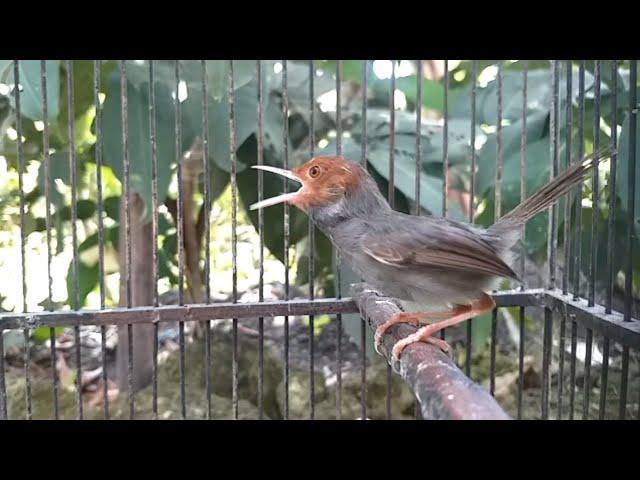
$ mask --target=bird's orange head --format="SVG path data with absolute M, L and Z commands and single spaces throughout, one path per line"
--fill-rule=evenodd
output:
M 366 174 L 363 168 L 358 164 L 338 156 L 317 156 L 304 164 L 289 171 L 279 168 L 262 165 L 252 167 L 279 174 L 302 184 L 301 188 L 295 192 L 288 193 L 273 197 L 251 205 L 252 210 L 273 205 L 284 202 L 291 204 L 305 211 L 313 207 L 320 207 L 329 205 L 339 200 L 351 191 L 358 187 Z

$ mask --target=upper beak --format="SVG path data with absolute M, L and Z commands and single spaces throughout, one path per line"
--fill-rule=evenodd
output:
M 274 205 L 280 203 L 284 202 L 293 198 L 298 194 L 298 191 L 294 192 L 283 194 L 255 203 L 250 206 L 250 210 L 253 210 Z M 275 167 L 263 165 L 255 165 L 251 167 L 253 168 L 268 171 L 281 175 L 289 179 L 302 183 L 301 179 L 290 171 Z

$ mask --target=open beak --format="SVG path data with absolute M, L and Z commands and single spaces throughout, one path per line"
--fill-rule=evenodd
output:
M 250 210 L 254 210 L 278 204 L 292 199 L 298 194 L 299 190 L 298 191 L 279 195 L 253 204 L 250 206 Z M 290 171 L 275 167 L 263 165 L 255 165 L 251 167 L 253 168 L 268 171 L 281 175 L 289 179 L 302 183 L 302 180 Z

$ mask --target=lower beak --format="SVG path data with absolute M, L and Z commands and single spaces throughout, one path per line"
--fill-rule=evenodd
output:
M 254 210 L 274 205 L 291 200 L 298 194 L 299 190 L 298 191 L 279 195 L 278 196 L 269 198 L 253 204 L 250 206 L 250 210 Z M 263 170 L 275 173 L 297 182 L 302 183 L 301 179 L 295 175 L 290 171 L 270 166 L 262 165 L 254 165 L 252 168 Z

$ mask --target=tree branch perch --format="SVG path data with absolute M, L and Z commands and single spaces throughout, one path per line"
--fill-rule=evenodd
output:
M 424 343 L 409 345 L 402 354 L 400 364 L 400 374 L 414 392 L 420 403 L 423 419 L 473 420 L 506 420 L 510 418 L 490 394 L 463 374 L 451 359 L 435 346 Z M 385 296 L 364 284 L 352 285 L 352 296 L 361 314 L 373 331 L 396 313 L 402 311 L 396 300 Z M 390 362 L 392 347 L 397 341 L 416 331 L 416 327 L 405 324 L 400 324 L 389 329 L 383 339 L 381 351 Z

